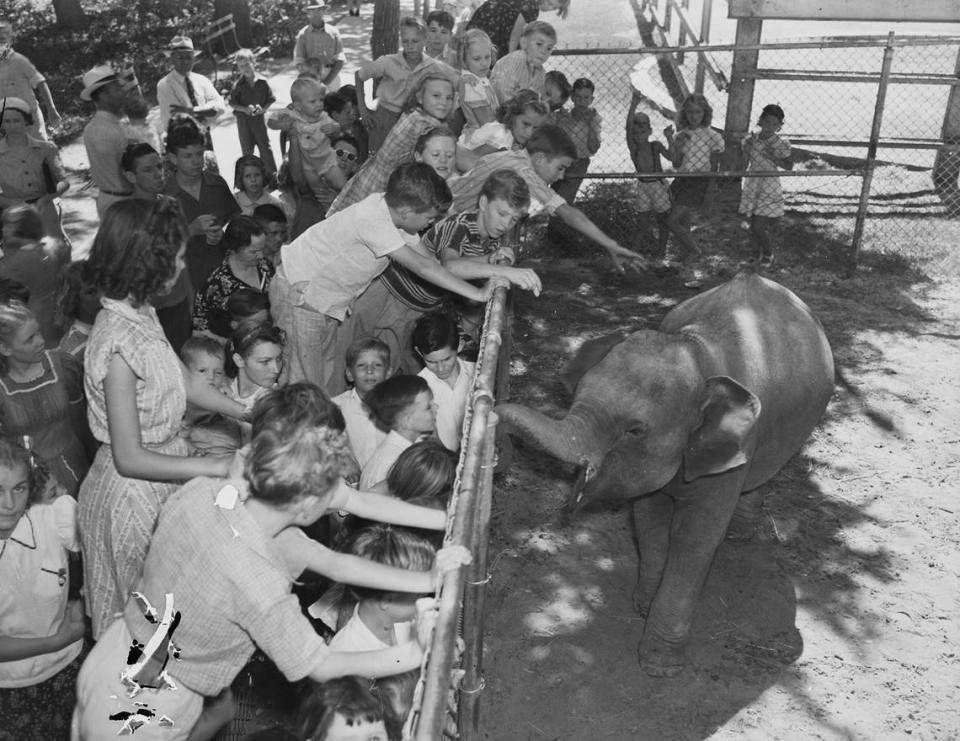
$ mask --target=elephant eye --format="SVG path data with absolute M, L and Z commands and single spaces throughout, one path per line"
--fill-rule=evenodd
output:
M 635 426 L 637 427 L 627 428 L 626 434 L 634 436 L 642 436 L 645 432 L 645 428 L 641 426 Z

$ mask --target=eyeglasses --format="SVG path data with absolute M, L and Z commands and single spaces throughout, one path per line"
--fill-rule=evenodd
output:
M 339 157 L 344 158 L 351 163 L 357 159 L 357 154 L 352 153 L 342 149 L 337 149 L 335 154 Z

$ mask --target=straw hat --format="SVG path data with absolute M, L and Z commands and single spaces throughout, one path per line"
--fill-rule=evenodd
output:
M 32 111 L 28 103 L 22 99 L 17 97 L 6 97 L 1 99 L 0 100 L 0 110 L 5 110 L 9 109 L 18 111 L 27 116 L 32 116 Z
M 169 57 L 174 51 L 190 51 L 195 57 L 200 55 L 202 52 L 196 50 L 191 37 L 179 35 L 170 40 L 168 47 L 164 50 L 164 54 Z
M 327 3 L 323 0 L 316 0 L 310 3 L 305 6 L 305 11 L 323 10 L 327 8 Z
M 82 75 L 82 83 L 84 87 L 80 94 L 80 98 L 85 101 L 91 101 L 93 93 L 98 89 L 112 82 L 119 80 L 117 73 L 110 65 L 106 64 L 97 66 Z

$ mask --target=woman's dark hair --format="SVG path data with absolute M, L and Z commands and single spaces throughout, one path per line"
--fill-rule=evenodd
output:
M 62 328 L 67 328 L 73 320 L 77 320 L 92 324 L 95 317 L 85 312 L 83 300 L 86 294 L 91 296 L 98 292 L 97 288 L 89 282 L 88 269 L 85 261 L 77 261 L 64 266 L 60 271 L 59 275 L 55 317 L 56 323 Z
M 230 295 L 226 302 L 226 308 L 230 321 L 235 321 L 239 324 L 263 311 L 269 311 L 270 305 L 268 295 L 250 288 L 242 288 Z
M 2 219 L 4 224 L 14 224 L 13 236 L 23 240 L 36 241 L 41 239 L 44 235 L 43 223 L 39 212 L 36 207 L 30 204 L 25 203 L 12 205 L 3 210 Z
M 136 170 L 137 161 L 141 158 L 151 154 L 159 155 L 152 145 L 146 142 L 138 142 L 129 142 L 124 149 L 121 156 L 121 171 L 134 173 Z
M 187 228 L 178 202 L 171 197 L 160 197 L 154 200 L 128 199 L 114 203 L 105 211 L 88 258 L 88 274 L 105 297 L 120 300 L 130 298 L 134 305 L 139 306 L 160 290 L 175 275 L 177 256 L 187 237 Z
M 401 413 L 414 401 L 419 394 L 430 390 L 426 380 L 419 376 L 402 374 L 384 380 L 372 388 L 364 398 L 364 403 L 370 410 L 374 421 L 387 430 L 393 429 Z
M 427 440 L 412 445 L 402 452 L 388 472 L 386 480 L 389 493 L 393 496 L 406 501 L 416 498 L 422 499 L 426 498 L 441 499 L 445 505 L 449 499 L 455 479 L 458 456 L 436 440 Z
M 441 312 L 433 312 L 421 317 L 416 323 L 412 335 L 412 343 L 415 350 L 423 356 L 445 348 L 451 348 L 455 353 L 459 346 L 459 333 L 456 321 L 448 315 Z
M 221 248 L 226 255 L 250 245 L 253 237 L 264 235 L 264 230 L 261 224 L 254 217 L 241 215 L 233 218 L 226 225 L 221 243 Z
M 225 374 L 231 378 L 236 378 L 240 370 L 232 358 L 235 353 L 245 359 L 257 345 L 263 343 L 269 343 L 283 346 L 286 338 L 284 331 L 269 322 L 247 321 L 240 324 L 232 335 L 226 349 Z

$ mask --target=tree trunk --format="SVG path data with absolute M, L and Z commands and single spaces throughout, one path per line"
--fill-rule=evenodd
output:
M 88 20 L 83 9 L 80 4 L 79 0 L 53 0 L 53 5 L 57 24 L 62 27 L 75 30 L 83 28 L 87 25 Z
M 399 49 L 399 31 L 400 9 L 399 0 L 375 0 L 371 42 L 372 55 L 374 59 L 386 54 L 396 53 Z
M 250 17 L 250 8 L 248 0 L 214 0 L 213 20 L 218 19 L 232 12 L 236 29 L 236 37 L 241 47 L 252 47 L 252 35 Z M 212 43 L 217 51 L 222 47 L 225 53 L 234 52 L 236 48 L 232 32 L 229 32 Z

